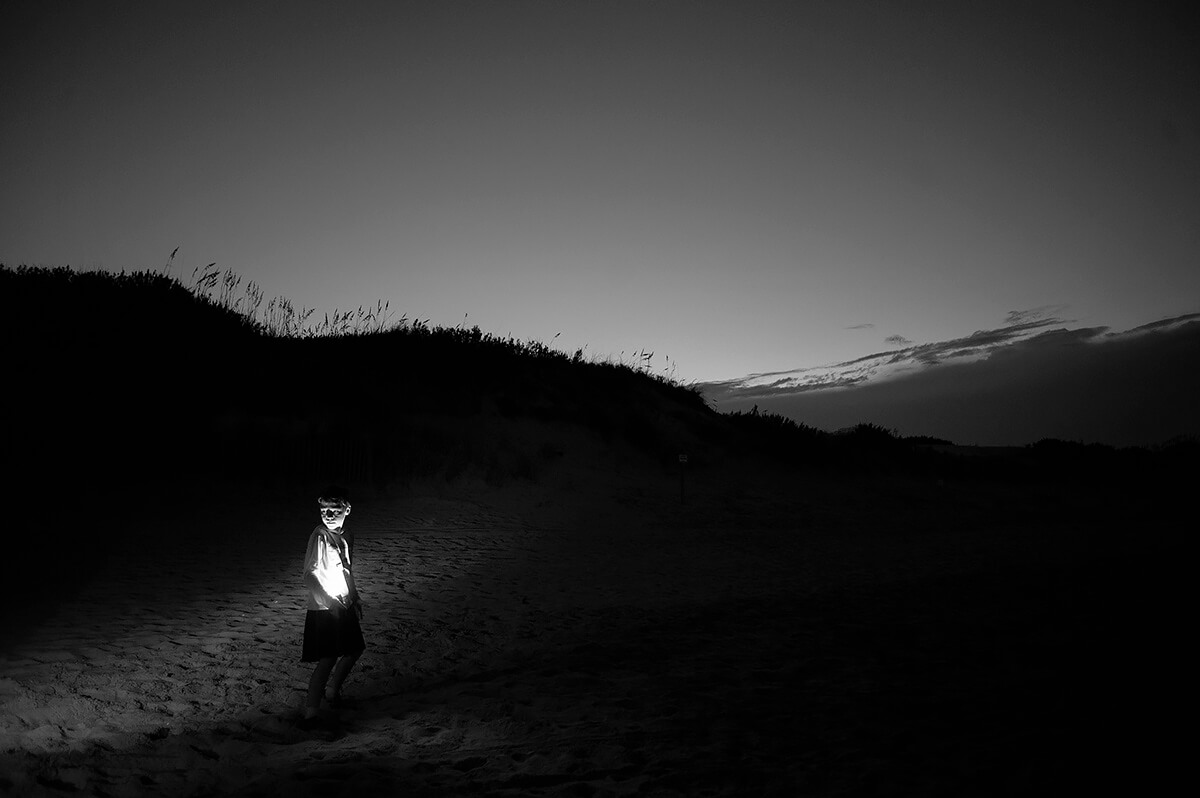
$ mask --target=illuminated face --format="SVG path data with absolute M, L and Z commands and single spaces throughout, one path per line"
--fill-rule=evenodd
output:
M 331 531 L 335 531 L 340 530 L 344 522 L 345 517 L 350 513 L 350 505 L 336 502 L 328 502 L 323 500 L 319 502 L 319 510 L 322 523 Z

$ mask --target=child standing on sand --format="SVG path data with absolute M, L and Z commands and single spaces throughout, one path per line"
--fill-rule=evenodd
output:
M 302 656 L 301 662 L 316 662 L 310 681 L 301 725 L 308 728 L 317 724 L 322 697 L 326 697 L 335 709 L 339 704 L 342 685 L 365 647 L 359 622 L 362 612 L 352 573 L 352 537 L 344 529 L 344 521 L 352 509 L 345 489 L 331 486 L 322 492 L 318 500 L 321 524 L 315 527 L 309 538 L 304 564 L 304 582 L 308 592 Z

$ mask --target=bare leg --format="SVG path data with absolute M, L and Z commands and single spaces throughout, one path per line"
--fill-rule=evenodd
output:
M 329 685 L 329 691 L 328 695 L 331 699 L 339 697 L 343 683 L 360 656 L 360 653 L 343 655 L 337 662 L 336 666 L 333 671 L 332 679 Z
M 334 666 L 336 658 L 328 657 L 318 661 L 311 676 L 304 711 L 304 718 L 315 717 L 318 713 L 325 686 L 330 677 L 330 673 Z

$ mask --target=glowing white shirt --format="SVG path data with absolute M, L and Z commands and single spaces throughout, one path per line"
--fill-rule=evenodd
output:
M 346 600 L 351 594 L 352 577 L 348 580 L 351 565 L 349 543 L 342 534 L 331 532 L 322 525 L 318 525 L 310 536 L 305 557 L 304 578 L 309 590 L 307 610 L 330 610 L 326 597 L 312 587 L 310 575 L 330 597 Z

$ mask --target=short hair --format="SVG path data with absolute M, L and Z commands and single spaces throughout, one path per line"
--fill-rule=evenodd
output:
M 333 504 L 338 504 L 348 506 L 350 502 L 349 492 L 343 487 L 336 485 L 329 485 L 319 493 L 318 501 Z

